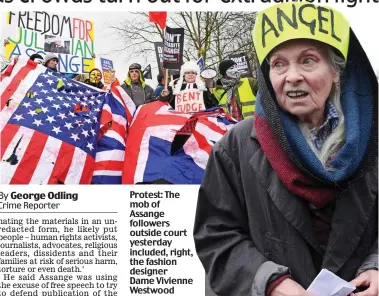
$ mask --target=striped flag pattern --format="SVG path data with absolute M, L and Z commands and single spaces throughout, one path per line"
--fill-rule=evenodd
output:
M 112 92 L 105 92 L 63 77 L 59 74 L 29 60 L 20 58 L 16 63 L 12 62 L 5 71 L 8 75 L 2 75 L 2 80 L 0 84 L 1 104 L 0 132 L 1 138 L 0 184 L 87 184 L 91 183 L 93 176 L 99 176 L 102 172 L 113 176 L 118 167 L 108 167 L 110 161 L 123 162 L 123 155 L 119 153 L 107 155 L 101 152 L 113 151 L 115 147 L 109 144 L 111 138 L 116 138 L 123 146 L 118 150 L 123 150 L 125 146 L 126 127 L 127 123 L 125 106 L 127 102 L 126 94 L 117 96 Z M 110 116 L 112 123 L 104 124 Z M 100 166 L 106 164 L 105 168 Z
M 1 143 L 0 184 L 118 184 L 122 183 L 133 184 L 163 180 L 175 184 L 200 184 L 212 146 L 237 122 L 220 108 L 216 108 L 193 114 L 187 114 L 171 110 L 167 103 L 156 102 L 141 106 L 137 109 L 131 99 L 120 86 L 114 86 L 111 90 L 103 91 L 61 76 L 32 61 L 20 58 L 17 62 L 13 61 L 2 73 L 0 87 L 1 103 L 0 130 Z
M 92 181 L 93 184 L 121 184 L 121 180 L 124 162 L 125 148 L 127 136 L 127 129 L 130 124 L 136 108 L 135 104 L 127 94 L 119 85 L 111 89 L 114 99 L 107 101 L 104 105 L 100 125 L 100 135 L 101 137 L 98 143 L 98 149 L 96 154 L 95 169 Z
M 122 181 L 125 184 L 147 183 L 159 180 L 164 180 L 173 184 L 200 184 L 203 176 L 210 152 L 213 146 L 227 131 L 233 127 L 236 121 L 219 108 L 210 109 L 206 111 L 193 114 L 187 114 L 171 110 L 167 103 L 161 102 L 154 102 L 149 104 L 140 106 L 135 113 L 129 132 L 126 146 L 124 167 Z M 175 140 L 181 135 L 183 130 L 189 136 L 183 144 L 179 138 L 179 145 L 173 151 Z

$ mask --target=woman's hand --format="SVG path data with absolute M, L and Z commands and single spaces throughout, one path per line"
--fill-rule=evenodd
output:
M 161 96 L 164 97 L 165 97 L 169 95 L 169 93 L 168 89 L 164 89 L 163 91 L 162 89 Z
M 377 270 L 367 270 L 363 272 L 360 275 L 349 283 L 353 284 L 357 287 L 363 286 L 368 288 L 364 291 L 357 293 L 353 293 L 350 295 L 361 296 L 378 296 L 378 275 L 379 275 Z
M 309 296 L 313 294 L 309 293 L 297 283 L 294 280 L 287 278 L 274 289 L 269 296 Z

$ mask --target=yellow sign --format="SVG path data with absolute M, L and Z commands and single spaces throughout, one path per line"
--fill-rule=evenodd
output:
M 302 3 L 286 3 L 275 5 L 265 10 L 261 11 L 258 15 L 253 32 L 253 40 L 260 65 L 270 52 L 274 48 L 285 41 L 302 38 L 317 40 L 328 44 L 339 50 L 346 60 L 347 59 L 350 31 L 350 25 L 346 18 L 338 11 L 330 7 L 320 6 L 308 3 Z

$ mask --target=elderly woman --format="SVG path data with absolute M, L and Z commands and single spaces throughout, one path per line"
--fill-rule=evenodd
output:
M 287 3 L 268 8 L 259 14 L 253 33 L 255 47 L 260 66 L 259 77 L 259 88 L 254 119 L 243 120 L 214 146 L 200 190 L 194 232 L 197 251 L 208 275 L 211 286 L 217 295 L 233 296 L 262 295 L 307 295 L 306 289 L 324 267 L 357 287 L 356 296 L 378 295 L 378 234 L 377 115 L 378 85 L 372 67 L 346 19 L 338 12 L 332 9 L 307 3 Z

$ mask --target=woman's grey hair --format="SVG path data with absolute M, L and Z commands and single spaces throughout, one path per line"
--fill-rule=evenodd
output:
M 341 147 L 345 141 L 345 131 L 344 116 L 341 103 L 341 91 L 339 87 L 342 75 L 344 70 L 346 66 L 346 61 L 329 46 L 327 48 L 327 53 L 331 64 L 334 69 L 338 74 L 339 78 L 339 83 L 334 85 L 333 85 L 328 99 L 334 106 L 336 108 L 339 120 L 337 126 L 331 134 L 326 140 L 321 149 L 322 150 L 318 150 L 311 141 L 310 139 L 313 134 L 314 128 L 310 128 L 308 124 L 299 122 L 299 126 L 302 133 L 307 141 L 309 146 L 318 158 L 326 170 L 331 171 L 335 169 L 329 165 L 331 161 L 338 152 Z

